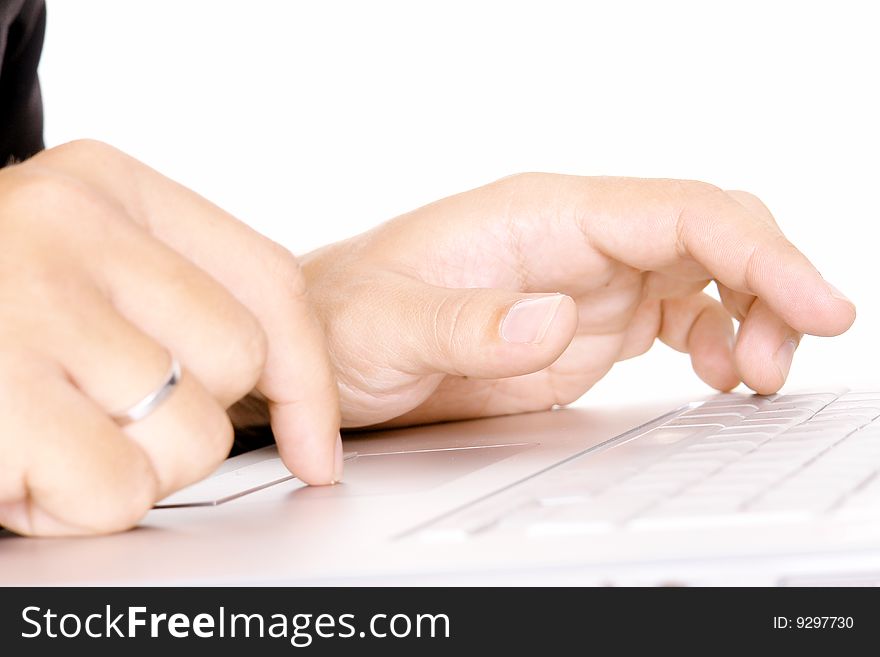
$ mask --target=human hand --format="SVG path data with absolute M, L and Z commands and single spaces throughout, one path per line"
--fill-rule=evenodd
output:
M 343 426 L 398 425 L 538 410 L 576 400 L 617 362 L 646 352 L 656 337 L 678 350 L 690 353 L 695 373 L 715 388 L 726 391 L 742 381 L 758 393 L 773 393 L 783 385 L 802 333 L 829 336 L 844 332 L 855 319 L 854 305 L 828 283 L 780 231 L 768 209 L 754 196 L 692 181 L 596 178 L 524 173 L 433 203 L 346 241 L 325 247 L 301 259 L 318 316 L 323 320 L 340 391 Z M 701 292 L 714 278 L 723 304 Z M 736 337 L 731 317 L 742 322 Z
M 294 473 L 308 483 L 328 483 L 341 477 L 337 393 L 320 325 L 308 308 L 303 278 L 294 257 L 200 197 L 107 145 L 83 140 L 53 149 L 0 172 L 0 337 L 0 414 L 5 420 L 0 442 L 0 525 L 23 534 L 48 535 L 108 532 L 134 525 L 159 498 L 210 473 L 228 455 L 233 433 L 226 409 L 254 388 L 267 403 L 281 456 Z M 181 380 L 170 396 L 147 417 L 122 427 L 113 418 L 149 393 L 166 377 L 173 354 L 184 366 Z

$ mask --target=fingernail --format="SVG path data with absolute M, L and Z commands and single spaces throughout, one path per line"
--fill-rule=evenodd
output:
M 332 483 L 337 483 L 342 480 L 343 470 L 343 448 L 341 439 L 341 435 L 338 435 L 336 442 L 335 449 L 334 478 Z
M 795 351 L 797 347 L 797 343 L 791 339 L 786 339 L 776 352 L 774 357 L 774 361 L 784 381 L 787 377 L 789 373 Z
M 827 285 L 832 297 L 846 302 L 852 304 L 853 302 L 835 286 L 830 283 L 826 281 L 826 285 Z
M 501 332 L 503 339 L 510 343 L 525 344 L 533 344 L 540 343 L 544 338 L 555 316 L 564 295 L 560 294 L 551 294 L 545 296 L 518 301 L 511 307 L 502 323 Z

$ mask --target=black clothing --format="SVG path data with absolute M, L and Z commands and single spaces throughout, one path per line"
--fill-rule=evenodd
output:
M 43 135 L 43 117 L 41 97 L 37 71 L 45 31 L 46 13 L 44 0 L 0 0 L 0 168 L 13 161 L 24 160 L 44 148 Z

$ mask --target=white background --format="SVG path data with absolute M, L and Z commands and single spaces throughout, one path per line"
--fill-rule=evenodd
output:
M 791 386 L 876 382 L 880 309 L 878 294 L 878 191 L 880 40 L 871 2 L 485 2 L 142 0 L 49 0 L 47 44 L 41 68 L 49 145 L 87 136 L 108 141 L 191 187 L 298 253 L 361 231 L 385 219 L 431 201 L 517 171 L 540 170 L 580 174 L 695 178 L 756 193 L 768 204 L 791 239 L 812 258 L 824 275 L 858 302 L 860 316 L 851 332 L 839 339 L 804 339 L 792 371 Z M 583 400 L 602 403 L 709 392 L 691 372 L 686 358 L 658 345 L 647 356 L 620 365 Z

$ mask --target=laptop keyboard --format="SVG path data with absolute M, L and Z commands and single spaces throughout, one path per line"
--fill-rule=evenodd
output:
M 416 533 L 423 540 L 461 540 L 491 532 L 505 531 L 533 537 L 592 534 L 616 531 L 653 531 L 763 523 L 799 522 L 821 516 L 853 518 L 880 514 L 880 392 L 825 392 L 770 397 L 721 395 L 621 441 L 609 448 L 589 452 L 564 462 L 513 487 L 430 524 Z

